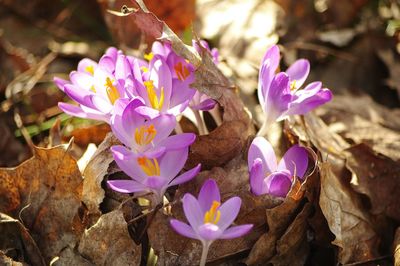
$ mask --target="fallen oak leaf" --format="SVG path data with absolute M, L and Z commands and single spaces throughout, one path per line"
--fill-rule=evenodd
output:
M 19 217 L 24 224 L 32 233 L 33 238 L 35 239 L 47 263 L 63 249 L 78 239 L 85 226 L 85 212 L 80 209 L 81 203 L 82 177 L 76 163 L 76 160 L 70 155 L 68 151 L 72 143 L 66 145 L 62 145 L 47 149 L 45 148 L 34 147 L 34 156 L 20 165 L 14 168 L 0 168 L 0 211 L 15 217 Z
M 336 238 L 332 243 L 339 247 L 339 262 L 344 264 L 347 263 L 365 261 L 379 256 L 378 249 L 380 238 L 375 231 L 366 212 L 362 210 L 357 194 L 348 187 L 344 185 L 343 178 L 338 174 L 342 173 L 343 163 L 336 159 L 335 163 L 339 169 L 334 172 L 331 163 L 322 163 L 320 168 L 321 178 L 320 207 L 328 223 L 330 229 Z
M 398 197 L 400 190 L 400 162 L 396 162 L 385 156 L 375 153 L 370 147 L 365 144 L 358 144 L 346 150 L 349 153 L 346 160 L 346 167 L 354 174 L 352 179 L 356 179 L 351 183 L 354 190 L 365 195 L 369 198 L 371 204 L 371 208 L 370 212 L 374 215 L 383 214 L 399 222 L 400 220 L 400 210 L 398 207 Z

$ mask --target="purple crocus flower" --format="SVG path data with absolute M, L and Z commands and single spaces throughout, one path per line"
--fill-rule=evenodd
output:
M 158 157 L 167 149 L 178 149 L 187 147 L 194 142 L 195 135 L 191 133 L 185 133 L 169 136 L 177 124 L 175 116 L 167 114 L 162 114 L 152 119 L 135 111 L 139 107 L 144 106 L 144 101 L 140 98 L 135 98 L 131 100 L 127 99 L 119 99 L 115 105 L 115 112 L 111 119 L 111 128 L 115 136 L 128 148 L 139 156 L 144 156 L 150 158 Z
M 155 206 L 162 201 L 164 194 L 168 187 L 174 186 L 189 181 L 200 172 L 200 164 L 188 171 L 178 176 L 177 175 L 182 169 L 188 157 L 188 146 L 181 147 L 176 139 L 177 146 L 173 149 L 166 150 L 160 157 L 150 158 L 133 152 L 122 146 L 113 146 L 111 149 L 114 159 L 121 170 L 131 177 L 131 180 L 109 180 L 108 184 L 112 189 L 122 193 L 136 193 L 145 194 L 151 192 L 153 193 L 152 205 Z
M 307 78 L 310 70 L 310 65 L 307 59 L 299 59 L 288 68 L 286 72 L 275 74 L 279 66 L 280 58 L 280 52 L 278 46 L 274 45 L 266 53 L 263 58 L 259 74 L 258 93 L 259 101 L 263 109 L 265 115 L 265 119 L 263 125 L 258 134 L 262 136 L 273 122 L 282 120 L 291 115 L 302 115 L 331 100 L 332 94 L 330 90 L 326 88 L 322 88 L 322 83 L 318 81 L 306 85 L 304 89 L 300 89 Z
M 197 199 L 192 195 L 188 193 L 185 194 L 182 200 L 184 213 L 190 225 L 175 219 L 171 219 L 170 223 L 173 229 L 180 234 L 186 237 L 200 240 L 203 246 L 203 250 L 200 265 L 205 265 L 208 252 L 210 246 L 216 239 L 230 239 L 242 236 L 250 231 L 253 226 L 252 224 L 247 224 L 230 227 L 233 222 L 236 218 L 239 212 L 241 204 L 241 199 L 238 197 L 233 197 L 229 199 L 221 205 L 221 199 L 219 189 L 216 183 L 213 179 L 208 179 L 203 185 Z
M 295 145 L 290 148 L 284 155 L 278 164 L 273 148 L 270 143 L 263 137 L 256 137 L 251 144 L 248 154 L 248 165 L 250 173 L 250 185 L 252 193 L 256 195 L 269 194 L 280 197 L 285 197 L 289 191 L 296 176 L 303 179 L 308 166 L 308 154 L 305 148 Z
M 125 84 L 127 79 L 125 75 L 123 79 L 120 76 L 122 65 L 121 61 L 125 56 L 123 55 L 114 48 L 109 48 L 104 56 L 100 60 L 98 64 L 87 58 L 80 61 L 77 71 L 70 72 L 70 80 L 71 82 L 57 78 L 54 79 L 57 86 L 62 90 L 73 100 L 79 104 L 79 106 L 59 102 L 59 106 L 64 112 L 74 116 L 104 121 L 108 123 L 113 112 L 115 102 L 119 99 L 127 97 L 126 88 Z

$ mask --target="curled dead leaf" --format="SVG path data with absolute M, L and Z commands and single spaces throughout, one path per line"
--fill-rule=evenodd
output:
M 99 204 L 104 200 L 105 193 L 101 185 L 104 178 L 108 173 L 109 166 L 113 161 L 113 157 L 110 151 L 110 147 L 114 145 L 119 144 L 119 142 L 112 133 L 109 133 L 104 140 L 99 146 L 95 153 L 87 165 L 83 173 L 84 179 L 83 183 L 82 200 L 85 204 L 88 209 L 88 214 L 92 223 L 96 221 L 100 217 L 101 213 L 99 209 Z
M 33 265 L 46 265 L 44 260 L 39 249 L 36 244 L 29 232 L 24 225 L 17 220 L 7 215 L 0 213 L 0 265 L 19 265 L 18 262 L 27 263 Z

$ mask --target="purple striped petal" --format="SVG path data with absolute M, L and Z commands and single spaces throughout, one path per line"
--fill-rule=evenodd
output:
M 253 224 L 243 224 L 245 225 L 234 226 L 229 228 L 224 231 L 220 238 L 221 239 L 231 239 L 235 238 L 240 237 L 246 234 L 253 228 Z
M 201 208 L 196 198 L 192 195 L 188 193 L 186 193 L 183 198 L 182 200 L 184 213 L 191 227 L 196 231 L 203 224 L 204 216 L 202 212 L 201 213 Z
M 59 102 L 58 107 L 64 112 L 72 116 L 89 119 L 104 121 L 104 122 L 109 123 L 110 117 L 109 115 L 96 113 L 94 109 L 92 113 L 86 111 L 83 111 L 82 108 L 77 106 L 73 105 L 67 103 Z
M 148 188 L 145 186 L 144 185 L 132 180 L 108 180 L 107 183 L 111 189 L 112 189 L 118 192 L 124 193 L 128 193 L 143 192 L 148 191 Z
M 142 183 L 149 177 L 145 174 L 144 174 L 137 162 L 137 155 L 129 150 L 123 146 L 119 145 L 115 145 L 117 146 L 112 146 L 110 149 L 113 155 L 115 161 L 121 170 L 123 171 L 129 176 L 133 179 L 138 181 L 138 182 Z
M 331 100 L 333 96 L 330 90 L 325 88 L 321 89 L 321 82 L 315 82 L 309 84 L 305 89 L 297 91 L 295 95 L 295 99 L 291 103 L 289 108 L 285 115 L 300 115 L 305 114 L 316 108 L 321 105 Z
M 187 224 L 175 219 L 171 219 L 170 222 L 171 227 L 178 233 L 186 237 L 194 239 L 198 239 L 198 237 L 195 231 Z
M 189 146 L 195 141 L 196 137 L 196 135 L 192 133 L 183 133 L 171 136 L 170 136 L 157 144 L 166 147 L 167 150 L 178 150 Z
M 188 155 L 188 147 L 180 149 L 166 152 L 159 160 L 160 172 L 166 177 L 172 178 L 176 176 L 181 170 L 186 162 Z
M 97 109 L 93 102 L 92 101 L 91 96 L 93 95 L 90 91 L 86 91 L 79 88 L 75 86 L 70 84 L 66 84 L 64 87 L 64 92 L 73 100 L 78 103 L 86 106 L 93 109 Z
M 249 149 L 248 154 L 248 166 L 250 170 L 254 162 L 257 158 L 261 159 L 263 165 L 263 169 L 261 170 L 265 173 L 268 172 L 270 173 L 275 171 L 277 167 L 277 161 L 274 150 L 273 150 L 272 146 L 265 138 L 261 137 L 256 137 L 252 142 Z
M 292 176 L 297 176 L 301 178 L 303 178 L 308 166 L 308 154 L 306 149 L 298 145 L 294 145 L 287 151 L 279 163 L 277 169 L 280 170 L 289 170 Z
M 62 91 L 64 91 L 64 87 L 66 84 L 70 84 L 70 82 L 66 80 L 56 77 L 54 77 L 53 80 L 57 87 Z
M 264 181 L 265 177 L 265 173 L 263 170 L 263 164 L 260 158 L 258 158 L 254 160 L 253 164 L 250 169 L 250 175 L 249 175 L 251 191 L 253 194 L 258 195 L 266 194 L 268 189 Z
M 192 179 L 200 172 L 201 168 L 201 164 L 198 164 L 197 166 L 187 171 L 181 175 L 180 175 L 172 180 L 168 186 L 173 186 L 181 184 L 186 182 Z
M 202 209 L 203 213 L 205 213 L 209 210 L 212 205 L 213 201 L 221 202 L 220 193 L 219 189 L 216 182 L 212 179 L 208 179 L 202 186 L 198 196 L 198 201 Z
M 238 197 L 232 197 L 221 205 L 219 208 L 219 210 L 221 213 L 220 219 L 217 224 L 222 231 L 223 231 L 231 225 L 236 218 L 239 212 L 241 204 L 241 199 Z
M 290 173 L 280 171 L 282 172 L 276 172 L 267 177 L 266 181 L 267 183 L 268 189 L 268 193 L 274 196 L 281 197 L 285 197 L 291 188 L 292 182 L 290 175 Z
M 310 65 L 308 60 L 304 59 L 300 59 L 296 61 L 286 70 L 286 72 L 289 76 L 291 82 L 295 82 L 295 88 L 297 89 L 301 87 L 304 83 L 308 76 L 310 71 Z

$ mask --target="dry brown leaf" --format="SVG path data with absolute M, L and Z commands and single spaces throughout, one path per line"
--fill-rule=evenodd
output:
M 80 211 L 81 202 L 82 178 L 75 159 L 69 154 L 68 150 L 71 144 L 63 145 L 48 149 L 35 147 L 35 155 L 17 167 L 13 168 L 0 168 L 0 211 L 15 217 L 20 217 L 25 226 L 30 230 L 40 249 L 47 263 L 64 248 L 77 240 L 84 228 L 84 221 L 85 213 Z
M 400 211 L 398 203 L 400 191 L 400 162 L 396 162 L 385 156 L 377 154 L 365 144 L 360 144 L 347 149 L 349 153 L 346 162 L 346 166 L 354 175 L 352 182 L 353 188 L 358 192 L 367 195 L 371 204 L 371 208 L 369 211 L 374 215 L 384 214 L 386 216 L 399 222 L 400 220 Z
M 375 151 L 385 155 L 394 160 L 400 160 L 400 109 L 389 109 L 374 102 L 369 96 L 363 95 L 356 96 L 348 95 L 340 96 L 335 96 L 333 101 L 320 109 L 323 118 L 328 121 L 331 132 L 335 132 L 347 140 L 350 140 L 355 143 L 365 143 Z M 364 106 L 368 106 L 367 110 Z
M 396 230 L 394 239 L 393 244 L 393 249 L 394 265 L 396 266 L 400 266 L 400 228 L 397 228 Z
M 113 157 L 110 151 L 110 147 L 119 143 L 112 133 L 109 133 L 104 140 L 99 146 L 95 153 L 87 165 L 83 173 L 84 179 L 83 183 L 82 200 L 85 204 L 88 209 L 88 214 L 90 218 L 90 223 L 94 223 L 101 215 L 101 211 L 99 209 L 99 204 L 104 200 L 105 193 L 101 185 L 104 178 L 108 173 L 109 166 L 113 161 Z
M 96 265 L 117 265 L 115 266 L 131 265 L 135 266 L 140 264 L 141 256 L 141 247 L 134 244 L 133 240 L 130 237 L 128 232 L 127 225 L 121 210 L 117 209 L 109 213 L 102 215 L 96 224 L 95 224 L 84 232 L 79 244 L 78 250 L 80 254 L 91 261 Z
M 72 131 L 70 135 L 65 137 L 64 140 L 70 139 L 70 137 L 74 137 L 74 143 L 80 146 L 81 147 L 86 147 L 89 143 L 93 143 L 97 145 L 99 145 L 104 140 L 106 136 L 111 130 L 109 125 L 104 123 L 102 124 L 94 125 L 86 127 L 77 128 Z
M 19 265 L 17 264 L 7 264 L 11 261 L 16 261 L 21 262 L 25 264 L 38 265 L 46 265 L 40 251 L 35 242 L 31 236 L 28 230 L 17 220 L 7 215 L 0 213 L 0 251 L 1 256 L 0 261 L 0 265 Z
M 343 175 L 340 174 L 340 170 L 334 172 L 330 163 L 322 163 L 320 168 L 321 178 L 320 207 L 323 213 L 328 222 L 330 229 L 336 237 L 333 243 L 340 247 L 339 254 L 339 262 L 345 264 L 345 263 L 360 262 L 368 260 L 378 256 L 378 246 L 380 239 L 374 229 L 369 216 L 362 208 L 357 195 L 348 185 L 345 185 Z M 339 159 L 338 164 L 339 169 L 343 168 L 343 164 Z

